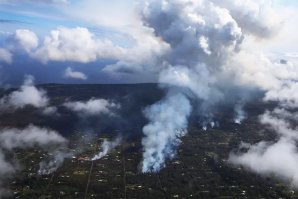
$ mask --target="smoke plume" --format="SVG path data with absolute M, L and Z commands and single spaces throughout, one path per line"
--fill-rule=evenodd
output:
M 67 148 L 58 148 L 50 153 L 46 159 L 45 161 L 40 162 L 39 167 L 38 174 L 41 175 L 48 175 L 54 172 L 60 167 L 61 167 L 64 162 L 65 159 L 73 157 L 74 154 L 75 156 L 74 152 L 70 152 Z
M 109 151 L 113 149 L 119 145 L 120 145 L 122 139 L 121 137 L 117 137 L 116 139 L 112 141 L 108 141 L 106 138 L 103 142 L 104 143 L 102 143 L 100 148 L 102 149 L 101 152 L 100 152 L 91 159 L 93 161 L 98 160 L 102 158 L 107 155 Z
M 18 167 L 11 157 L 7 155 L 17 149 L 24 149 L 40 148 L 54 156 L 54 159 L 64 161 L 59 157 L 63 154 L 62 151 L 67 145 L 67 140 L 60 135 L 55 131 L 31 125 L 23 129 L 9 128 L 0 130 L 0 176 L 0 187 L 3 187 L 4 181 L 8 178 L 13 174 L 18 171 Z M 46 164 L 47 168 L 51 168 L 50 172 L 53 172 L 53 165 L 47 165 Z M 7 192 L 4 188 L 2 193 L 0 190 L 0 196 Z M 57 170 L 57 164 L 55 168 Z
M 236 65 L 236 61 L 231 59 L 241 51 L 242 45 L 246 36 L 263 37 L 271 36 L 275 29 L 275 24 L 263 21 L 271 15 L 270 6 L 267 6 L 266 12 L 256 15 L 256 11 L 252 8 L 264 6 L 252 0 L 243 3 L 239 1 L 237 4 L 231 1 L 212 1 L 202 0 L 198 1 L 188 0 L 184 1 L 180 0 L 171 1 L 167 0 L 160 1 L 154 0 L 150 0 L 142 4 L 143 8 L 141 12 L 143 23 L 148 27 L 153 29 L 155 36 L 159 38 L 171 47 L 160 57 L 162 65 L 159 70 L 159 81 L 162 87 L 168 90 L 169 94 L 162 101 L 157 103 L 146 109 L 145 114 L 150 123 L 144 127 L 143 130 L 145 136 L 142 142 L 144 149 L 142 167 L 143 172 L 159 171 L 165 165 L 165 160 L 173 157 L 175 153 L 175 148 L 179 145 L 180 137 L 187 133 L 187 120 L 191 111 L 190 100 L 198 104 L 198 110 L 204 110 L 202 114 L 201 112 L 196 113 L 206 119 L 201 121 L 203 128 L 207 128 L 207 124 L 215 124 L 212 110 L 220 102 L 224 102 L 232 94 L 227 92 L 228 88 L 235 88 L 239 86 L 239 82 L 236 78 L 240 69 L 241 65 Z M 244 117 L 241 107 L 234 107 L 239 117 Z M 246 6 L 250 8 L 247 13 L 242 13 Z M 266 34 L 262 34 L 262 30 L 266 30 Z
M 142 168 L 142 172 L 156 172 L 165 166 L 166 159 L 170 159 L 174 157 L 175 153 L 175 147 L 179 146 L 180 142 L 179 138 L 183 136 L 186 132 L 188 123 L 187 119 L 190 114 L 191 108 L 190 102 L 184 95 L 180 94 L 170 94 L 163 100 L 153 105 L 145 110 L 145 115 L 148 119 L 151 122 L 143 128 L 143 132 L 145 136 L 142 141 L 142 144 L 144 148 L 143 157 Z
M 246 119 L 247 116 L 246 115 L 245 111 L 243 110 L 244 106 L 243 108 L 243 103 L 239 103 L 235 105 L 234 110 L 234 114 L 235 114 L 234 118 L 234 122 L 237 124 L 241 124 L 244 119 Z

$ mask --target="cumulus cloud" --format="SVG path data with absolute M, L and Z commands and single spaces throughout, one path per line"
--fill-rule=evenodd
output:
M 70 67 L 69 67 L 65 70 L 64 75 L 67 79 L 68 78 L 78 79 L 82 80 L 86 80 L 88 78 L 84 73 L 77 71 L 72 71 L 74 70 Z
M 250 170 L 263 175 L 272 175 L 282 179 L 291 183 L 293 186 L 298 187 L 298 160 L 297 162 L 298 154 L 298 150 L 297 146 L 298 136 L 297 132 L 298 128 L 294 125 L 297 120 L 297 113 L 292 111 L 290 112 L 283 108 L 277 108 L 272 111 L 266 111 L 260 118 L 260 122 L 265 125 L 271 130 L 278 134 L 278 140 L 274 142 L 267 142 L 263 141 L 252 145 L 248 144 L 242 145 L 238 148 L 246 150 L 246 152 L 232 153 L 229 158 L 229 161 L 233 164 L 237 165 L 241 165 Z
M 273 10 L 273 3 L 269 1 L 263 0 L 258 1 L 250 0 L 246 1 L 238 0 L 213 0 L 211 1 L 222 7 L 228 9 L 232 16 L 232 17 L 237 19 L 237 23 L 242 29 L 260 37 L 268 37 L 273 35 L 278 30 L 282 23 L 281 18 L 278 13 Z
M 157 65 L 162 65 L 162 61 L 158 58 L 166 52 L 169 48 L 169 46 L 159 38 L 155 36 L 153 31 L 151 28 L 140 26 L 141 27 L 129 31 L 128 37 L 133 41 L 131 46 L 128 47 L 117 43 L 106 37 L 99 37 L 86 28 L 80 27 L 73 28 L 59 27 L 56 30 L 52 30 L 49 35 L 45 37 L 43 43 L 39 45 L 38 39 L 35 33 L 29 30 L 17 30 L 15 36 L 13 44 L 11 48 L 16 48 L 16 46 L 26 51 L 29 56 L 44 63 L 51 61 L 69 61 L 83 63 L 88 63 L 103 59 L 113 60 L 117 63 L 106 66 L 103 70 L 108 73 L 134 73 L 147 71 L 147 73 L 156 72 Z
M 242 165 L 254 172 L 264 175 L 273 175 L 291 182 L 294 186 L 298 187 L 298 154 L 296 144 L 296 142 L 292 140 L 286 138 L 282 138 L 275 143 L 261 142 L 254 145 L 249 146 L 248 151 L 245 153 L 240 155 L 238 154 L 232 154 L 229 160 L 233 163 L 238 165 Z
M 0 131 L 0 138 L 1 148 L 3 149 L 12 150 L 18 148 L 31 148 L 36 146 L 44 148 L 50 148 L 54 145 L 64 145 L 67 141 L 60 135 L 55 131 L 50 130 L 33 126 L 31 125 L 24 129 L 5 129 Z
M 60 27 L 56 30 L 52 30 L 50 35 L 46 37 L 42 46 L 35 51 L 31 53 L 33 57 L 44 62 L 53 61 L 74 61 L 84 63 L 95 61 L 101 58 L 112 59 L 121 56 L 123 49 L 114 45 L 110 40 L 106 39 L 102 39 L 96 38 L 96 36 L 87 29 L 82 27 L 72 28 Z
M 275 175 L 275 176 L 291 182 L 294 186 L 298 187 L 298 159 L 298 150 L 296 145 L 298 140 L 297 128 L 293 128 L 290 119 L 296 114 L 292 114 L 284 109 L 276 109 L 272 112 L 268 111 L 260 117 L 260 122 L 265 125 L 270 129 L 277 133 L 280 138 L 275 142 L 267 142 L 263 141 L 253 145 L 247 144 L 239 147 L 248 151 L 244 153 L 232 153 L 229 158 L 230 162 L 237 165 L 242 165 L 247 168 L 253 171 L 263 175 Z
M 49 107 L 45 107 L 42 111 L 43 116 L 44 115 L 51 116 L 56 115 L 57 116 L 58 114 L 59 116 L 57 107 L 53 106 L 47 106 Z
M 16 91 L 14 91 L 8 95 L 3 97 L 0 101 L 1 109 L 5 109 L 10 108 L 16 109 L 25 107 L 26 105 L 30 105 L 35 107 L 40 108 L 47 106 L 49 100 L 44 90 L 36 88 L 34 85 L 34 77 L 30 75 L 26 75 L 25 78 L 23 85 Z
M 89 100 L 84 102 L 83 101 L 75 102 L 68 102 L 64 103 L 64 106 L 69 109 L 80 114 L 88 115 L 89 116 L 93 116 L 103 114 L 113 114 L 112 110 L 116 108 L 119 108 L 119 105 L 104 99 L 99 99 L 93 98 Z
M 295 81 L 288 81 L 283 84 L 278 88 L 267 92 L 265 98 L 266 101 L 277 101 L 281 102 L 283 106 L 290 107 L 297 107 L 298 99 L 297 90 L 298 92 L 298 83 Z
M 15 44 L 17 44 L 19 45 L 21 49 L 23 49 L 28 53 L 29 53 L 36 48 L 37 48 L 38 44 L 39 44 L 39 40 L 36 34 L 33 32 L 27 29 L 17 29 L 14 35 Z

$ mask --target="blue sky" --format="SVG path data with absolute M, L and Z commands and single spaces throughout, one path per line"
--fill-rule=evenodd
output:
M 283 2 L 285 5 L 298 6 L 298 1 L 294 0 L 284 0 L 279 2 L 282 4 Z

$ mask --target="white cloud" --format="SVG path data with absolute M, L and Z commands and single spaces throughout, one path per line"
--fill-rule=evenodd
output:
M 273 90 L 268 91 L 264 99 L 266 101 L 277 101 L 281 103 L 282 103 L 283 106 L 288 107 L 297 108 L 298 106 L 298 83 L 295 81 L 290 81 L 286 82 L 278 88 Z
M 228 9 L 231 14 L 233 18 L 237 19 L 237 23 L 242 29 L 260 37 L 266 37 L 271 36 L 276 33 L 282 23 L 281 18 L 278 14 L 278 12 L 275 12 L 273 8 L 273 3 L 267 0 L 210 0 L 213 2 L 222 7 Z
M 104 99 L 99 99 L 93 98 L 85 102 L 80 101 L 78 102 L 68 102 L 64 103 L 64 106 L 69 109 L 79 114 L 88 115 L 95 116 L 93 115 L 108 114 L 113 114 L 112 111 L 112 109 L 119 108 L 119 105 Z
M 36 49 L 39 43 L 39 40 L 36 34 L 33 32 L 29 30 L 25 29 L 17 29 L 15 33 L 14 38 L 17 44 L 19 44 L 21 48 L 25 50 L 28 54 L 29 53 L 33 50 Z
M 42 114 L 49 116 L 50 116 L 57 115 L 55 116 L 59 115 L 57 108 L 58 107 L 50 106 L 49 107 L 45 107 L 42 111 Z
M 298 140 L 297 127 L 293 127 L 292 121 L 297 119 L 297 114 L 289 112 L 284 109 L 276 109 L 272 111 L 273 112 L 268 111 L 260 117 L 260 122 L 278 134 L 278 141 L 274 142 L 267 142 L 263 141 L 253 145 L 247 144 L 241 145 L 240 149 L 242 148 L 248 151 L 244 153 L 232 153 L 229 158 L 229 160 L 232 164 L 241 165 L 245 167 L 254 172 L 265 175 L 274 175 L 279 178 L 289 181 L 295 186 L 298 187 L 298 152 L 296 144 Z
M 48 99 L 45 91 L 41 89 L 36 88 L 33 83 L 34 83 L 34 77 L 30 75 L 26 75 L 25 78 L 24 82 L 20 89 L 11 93 L 7 96 L 4 96 L 0 101 L 1 109 L 5 110 L 11 108 L 15 109 L 24 107 L 27 105 L 31 105 L 35 107 L 40 108 L 47 106 L 49 99 Z
M 56 30 L 52 30 L 50 35 L 46 37 L 42 46 L 35 51 L 31 53 L 32 57 L 33 57 L 44 62 L 53 61 L 72 61 L 84 63 L 92 62 L 102 58 L 109 59 L 114 59 L 121 56 L 123 49 L 114 45 L 110 40 L 106 39 L 102 39 L 96 38 L 94 34 L 89 31 L 88 29 L 79 27 L 75 28 L 70 28 L 60 27 Z
M 31 125 L 24 129 L 5 129 L 0 131 L 0 138 L 1 148 L 9 150 L 12 150 L 18 148 L 31 148 L 35 146 L 41 147 L 46 149 L 48 148 L 52 148 L 52 145 L 63 145 L 67 142 L 65 138 L 64 138 L 55 131 L 37 127 Z
M 129 47 L 118 44 L 107 37 L 100 37 L 91 32 L 87 28 L 79 27 L 74 28 L 60 27 L 51 31 L 50 35 L 46 36 L 43 43 L 39 45 L 38 39 L 35 33 L 34 33 L 29 30 L 17 30 L 15 36 L 15 42 L 11 48 L 15 50 L 16 46 L 24 50 L 33 58 L 45 63 L 52 61 L 70 61 L 84 63 L 93 62 L 102 59 L 116 60 L 116 64 L 106 66 L 103 70 L 110 73 L 122 72 L 126 73 L 149 72 L 155 72 L 162 63 L 161 57 L 165 52 L 169 50 L 169 45 L 164 42 L 158 37 L 155 36 L 153 30 L 150 28 L 139 25 L 139 27 L 127 30 L 127 38 L 133 39 L 133 44 Z
M 298 187 L 298 154 L 295 141 L 284 138 L 275 143 L 261 142 L 255 145 L 250 146 L 247 152 L 243 154 L 239 155 L 235 154 L 232 154 L 229 159 L 233 164 L 242 165 L 251 170 L 257 173 L 265 175 L 274 175 L 277 177 L 288 180 L 295 186 Z
M 82 80 L 86 80 L 88 78 L 84 73 L 77 71 L 73 71 L 71 67 L 69 67 L 65 70 L 64 75 L 67 79 L 68 78 L 78 79 Z
M 7 63 L 11 63 L 12 61 L 12 55 L 10 51 L 6 49 L 2 48 L 0 48 L 0 62 L 2 61 Z
M 143 156 L 143 160 L 141 164 L 142 168 L 142 172 L 157 172 L 165 166 L 165 161 L 168 159 L 172 159 L 175 155 L 175 147 L 179 146 L 180 142 L 181 142 L 180 137 L 184 136 L 187 131 L 188 118 L 191 112 L 191 106 L 189 101 L 184 95 L 180 94 L 175 94 L 173 95 L 168 95 L 167 98 L 151 106 L 145 110 L 145 115 L 150 122 L 143 128 L 143 132 L 145 136 L 142 140 L 142 144 L 144 149 Z

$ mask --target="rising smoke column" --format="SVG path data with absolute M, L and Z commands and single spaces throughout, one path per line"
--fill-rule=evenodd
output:
M 239 0 L 235 5 L 228 1 L 220 2 L 214 1 L 200 0 L 196 1 L 192 0 L 165 0 L 161 1 L 153 0 L 149 0 L 142 4 L 144 8 L 141 13 L 144 25 L 154 30 L 155 35 L 170 46 L 170 50 L 161 57 L 163 63 L 160 68 L 159 77 L 159 81 L 162 87 L 168 90 L 169 94 L 161 101 L 147 108 L 144 114 L 150 122 L 142 129 L 145 136 L 142 141 L 144 153 L 143 151 L 142 172 L 156 172 L 164 167 L 166 159 L 172 158 L 175 153 L 175 148 L 179 145 L 180 139 L 187 131 L 187 119 L 191 111 L 189 100 L 196 101 L 201 101 L 201 109 L 206 111 L 201 115 L 208 115 L 208 121 L 212 119 L 211 107 L 215 106 L 218 102 L 226 100 L 225 92 L 220 89 L 226 85 L 229 87 L 235 86 L 235 76 L 236 70 L 228 65 L 231 58 L 241 50 L 241 45 L 246 35 L 253 35 L 257 37 L 262 37 L 258 30 L 265 29 L 269 31 L 273 27 L 272 23 L 268 28 L 266 23 L 259 22 L 260 16 L 264 16 L 268 13 L 256 14 L 254 9 L 249 9 L 245 14 L 245 6 L 249 6 L 255 8 L 260 6 L 257 2 L 252 0 L 242 4 Z M 244 23 L 245 18 L 244 15 L 248 16 L 249 23 Z
M 180 137 L 184 136 L 186 132 L 188 122 L 187 121 L 189 115 L 191 111 L 191 106 L 189 100 L 184 95 L 180 94 L 168 94 L 168 96 L 163 100 L 153 105 L 145 110 L 145 116 L 151 121 L 143 129 L 145 136 L 142 141 L 144 149 L 142 167 L 142 172 L 156 172 L 160 170 L 164 165 L 166 158 L 173 158 L 175 154 L 175 149 L 180 143 Z
M 119 145 L 120 145 L 122 139 L 121 137 L 117 137 L 116 139 L 112 141 L 108 141 L 106 138 L 101 145 L 102 151 L 100 152 L 91 159 L 93 161 L 98 160 L 102 158 L 107 155 L 109 151 L 113 149 Z
M 245 111 L 242 109 L 244 108 L 243 105 L 244 107 L 243 103 L 239 103 L 235 105 L 234 110 L 234 122 L 237 124 L 241 124 L 244 119 L 246 119 L 247 116 L 246 115 Z

